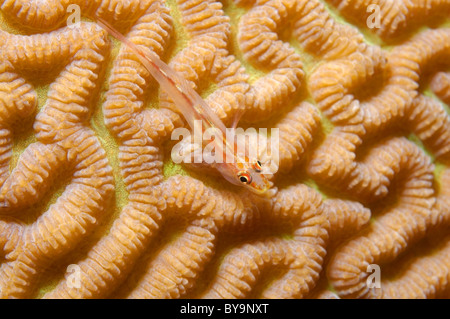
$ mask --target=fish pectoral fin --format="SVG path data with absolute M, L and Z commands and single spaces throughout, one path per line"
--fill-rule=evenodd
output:
M 238 124 L 245 112 L 245 109 L 242 108 L 237 110 L 236 111 L 233 116 L 233 120 L 231 124 L 231 128 L 234 129 L 236 129 Z

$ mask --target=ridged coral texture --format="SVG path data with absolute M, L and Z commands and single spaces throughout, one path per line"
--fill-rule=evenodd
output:
M 449 298 L 450 289 L 450 1 L 352 0 L 129 0 L 57 1 L 0 0 L 0 298 Z M 172 132 L 188 123 L 171 98 L 152 77 L 131 49 L 113 38 L 95 21 L 96 16 L 107 21 L 144 52 L 152 51 L 187 80 L 228 127 L 241 116 L 238 127 L 279 128 L 279 168 L 271 179 L 277 192 L 265 198 L 228 182 L 206 165 L 175 164 L 170 157 Z M 69 23 L 79 11 L 81 22 Z

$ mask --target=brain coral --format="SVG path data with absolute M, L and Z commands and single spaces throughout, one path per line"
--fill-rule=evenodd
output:
M 372 1 L 308 0 L 134 0 L 56 1 L 0 0 L 0 297 L 8 298 L 450 298 L 450 4 L 449 0 Z M 280 170 L 272 177 L 278 193 L 265 199 L 226 182 L 207 167 L 197 168 L 173 163 L 170 156 L 172 130 L 187 125 L 169 96 L 160 88 L 132 51 L 109 36 L 91 17 L 96 15 L 108 21 L 143 50 L 153 51 L 184 77 L 228 126 L 239 113 L 243 127 L 280 128 Z M 66 23 L 78 7 L 82 20 L 76 25 Z M 370 28 L 366 22 L 375 14 L 381 25 Z

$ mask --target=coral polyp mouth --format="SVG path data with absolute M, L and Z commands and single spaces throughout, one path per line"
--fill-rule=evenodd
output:
M 450 212 L 450 39 L 449 1 L 374 1 L 369 7 L 354 1 L 276 0 L 242 2 L 203 0 L 163 1 L 73 1 L 0 1 L 0 296 L 4 298 L 327 298 L 449 298 Z M 244 164 L 225 177 L 200 169 L 191 171 L 168 157 L 177 130 L 192 132 L 195 119 L 207 126 L 218 122 L 250 128 L 275 128 L 264 135 L 263 153 L 251 149 Z M 139 53 L 115 41 L 91 17 L 98 17 L 122 33 Z M 157 56 L 168 68 L 160 68 L 162 87 L 138 56 Z M 191 103 L 196 93 L 205 104 Z M 277 155 L 270 152 L 276 140 Z M 215 124 L 223 134 L 227 127 Z

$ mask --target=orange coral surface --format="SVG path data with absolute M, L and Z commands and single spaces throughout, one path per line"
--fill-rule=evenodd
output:
M 11 298 L 444 298 L 450 297 L 450 0 L 373 1 L 307 0 L 130 0 L 56 1 L 0 0 L 0 297 Z M 175 164 L 170 160 L 172 130 L 187 125 L 170 98 L 157 84 L 133 52 L 113 39 L 89 17 L 97 15 L 109 22 L 143 50 L 152 50 L 184 77 L 228 126 L 241 112 L 243 127 L 279 128 L 279 170 L 272 179 L 278 191 L 272 198 L 263 198 L 230 184 L 207 169 Z M 371 29 L 366 22 L 373 17 L 369 5 L 378 5 L 380 26 Z M 74 26 L 66 23 L 78 7 L 83 20 Z M 380 267 L 380 285 L 371 285 L 374 266 Z

